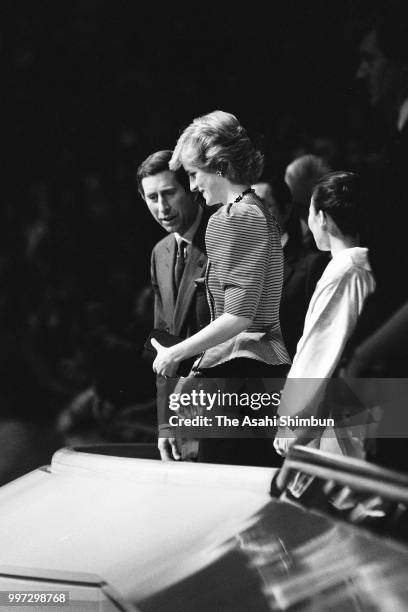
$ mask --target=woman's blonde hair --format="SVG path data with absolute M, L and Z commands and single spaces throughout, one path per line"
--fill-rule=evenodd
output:
M 264 164 L 263 154 L 254 147 L 245 130 L 233 114 L 218 110 L 196 119 L 184 130 L 178 140 L 169 164 L 170 170 L 175 171 L 187 162 L 198 168 L 215 173 L 220 173 L 232 182 L 242 184 L 251 184 L 257 181 L 262 172 Z

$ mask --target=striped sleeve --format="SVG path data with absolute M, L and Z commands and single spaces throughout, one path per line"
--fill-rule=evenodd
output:
M 265 268 L 267 260 L 268 242 L 268 232 L 266 219 L 258 207 L 253 206 L 242 203 L 239 207 L 231 207 L 229 213 L 217 219 L 217 236 L 222 237 L 213 244 L 213 250 L 211 257 L 219 283 L 224 293 L 224 312 L 253 319 L 257 311 L 265 277 Z

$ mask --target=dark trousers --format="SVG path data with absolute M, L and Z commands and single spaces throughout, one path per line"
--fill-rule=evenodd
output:
M 280 467 L 283 461 L 281 456 L 277 454 L 273 446 L 273 436 L 270 431 L 263 436 L 261 430 L 256 429 L 252 437 L 226 438 L 202 438 L 199 443 L 198 461 L 211 463 L 273 467 Z M 285 364 L 276 366 L 248 358 L 238 358 L 211 368 L 202 369 L 197 372 L 197 376 L 205 378 L 214 378 L 232 379 L 234 389 L 239 389 L 239 393 L 251 393 L 257 386 L 254 379 L 284 379 L 290 366 Z M 240 413 L 241 417 L 248 415 L 252 417 L 257 416 L 249 407 L 243 407 Z M 239 379 L 239 384 L 237 387 L 237 379 Z

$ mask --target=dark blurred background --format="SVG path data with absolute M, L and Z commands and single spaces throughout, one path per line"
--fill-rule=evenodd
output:
M 111 402 L 146 402 L 155 392 L 150 370 L 137 366 L 142 339 L 151 326 L 151 296 L 148 289 L 150 248 L 163 235 L 137 194 L 135 178 L 137 165 L 154 150 L 172 148 L 182 128 L 198 115 L 218 109 L 234 112 L 265 152 L 269 165 L 281 168 L 302 153 L 318 153 L 334 168 L 349 168 L 362 158 L 375 136 L 364 91 L 355 79 L 357 56 L 356 26 L 372 2 L 301 0 L 269 3 L 268 10 L 253 2 L 242 8 L 237 3 L 193 4 L 187 7 L 119 0 L 1 0 L 2 141 L 4 157 L 0 220 L 0 393 L 2 418 L 49 422 L 69 401 L 90 386 L 102 386 Z

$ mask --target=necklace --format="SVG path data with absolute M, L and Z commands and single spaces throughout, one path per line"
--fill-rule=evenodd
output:
M 255 191 L 250 187 L 249 187 L 240 194 L 233 202 L 233 204 L 240 202 L 243 198 L 246 195 Z

